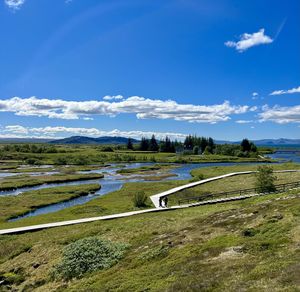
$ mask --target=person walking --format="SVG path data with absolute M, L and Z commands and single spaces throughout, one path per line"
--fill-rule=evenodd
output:
M 159 207 L 162 208 L 163 207 L 162 204 L 163 198 L 161 197 L 159 197 Z
M 167 208 L 168 206 L 168 198 L 166 195 L 164 198 L 164 207 Z

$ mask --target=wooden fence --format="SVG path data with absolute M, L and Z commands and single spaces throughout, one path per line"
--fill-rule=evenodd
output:
M 178 204 L 180 205 L 184 203 L 198 202 L 202 201 L 215 199 L 220 198 L 225 198 L 230 196 L 235 195 L 241 196 L 250 194 L 261 193 L 260 189 L 256 188 L 250 188 L 246 189 L 243 189 L 224 192 L 216 193 L 209 193 L 201 195 L 202 196 L 189 197 L 178 200 Z M 275 189 L 274 191 L 264 192 L 265 194 L 268 193 L 279 193 L 284 192 L 291 189 L 300 187 L 300 181 L 298 182 L 294 182 L 282 184 L 275 185 Z

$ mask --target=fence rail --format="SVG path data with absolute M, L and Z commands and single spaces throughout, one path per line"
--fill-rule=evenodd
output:
M 232 195 L 237 195 L 241 196 L 249 194 L 260 193 L 261 193 L 260 189 L 258 188 L 249 188 L 247 189 L 243 189 L 224 192 L 216 193 L 209 193 L 201 195 L 202 196 L 189 197 L 178 200 L 178 204 L 180 205 L 184 203 L 198 202 L 208 200 L 220 198 L 220 197 L 225 198 Z M 275 189 L 274 191 L 264 192 L 265 194 L 268 193 L 278 193 L 286 191 L 295 188 L 300 187 L 300 181 L 298 182 L 294 182 L 282 184 L 275 185 Z

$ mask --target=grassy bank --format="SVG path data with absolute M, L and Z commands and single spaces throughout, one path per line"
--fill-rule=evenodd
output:
M 240 165 L 229 166 L 223 167 L 225 166 L 218 166 L 201 168 L 195 169 L 191 171 L 192 176 L 195 178 L 201 177 L 206 178 L 222 175 L 228 173 L 234 172 L 249 171 L 253 171 L 257 170 L 257 165 L 253 164 L 238 164 Z M 298 163 L 284 163 L 280 164 L 272 164 L 272 168 L 276 171 L 277 170 L 300 169 L 300 164 Z
M 25 175 L 20 175 L 4 178 L 0 180 L 0 191 L 9 190 L 24 187 L 28 187 L 35 186 L 43 184 L 58 183 L 86 180 L 98 179 L 103 178 L 103 174 L 91 173 L 87 174 L 57 174 L 49 176 L 50 175 L 36 176 L 32 176 L 24 174 Z
M 103 151 L 103 146 L 87 145 L 61 145 L 59 146 L 54 146 L 58 149 L 56 153 L 37 153 L 10 151 L 4 151 L 2 155 L 6 161 L 15 160 L 23 161 L 23 163 L 42 164 L 54 164 L 58 165 L 73 164 L 78 165 L 99 164 L 111 162 L 167 162 L 186 163 L 209 162 L 248 162 L 263 161 L 266 159 L 258 158 L 247 158 L 234 156 L 218 155 L 214 154 L 208 155 L 187 155 L 172 153 L 160 153 L 145 151 L 124 151 L 116 149 L 112 152 Z
M 299 267 L 300 255 L 298 246 L 300 233 L 300 199 L 291 195 L 278 194 L 243 201 L 153 214 L 146 214 L 128 218 L 84 224 L 77 226 L 70 226 L 17 235 L 1 236 L 0 245 L 0 278 L 12 281 L 6 286 L 7 290 L 16 289 L 26 291 L 195 291 L 295 291 L 299 288 Z M 118 242 L 130 244 L 125 256 L 117 265 L 106 270 L 95 272 L 69 282 L 53 279 L 48 275 L 54 265 L 60 261 L 62 248 L 71 242 L 90 236 L 95 236 Z M 131 193 L 123 191 L 123 196 Z
M 135 168 L 126 168 L 118 170 L 117 173 L 122 174 L 126 174 L 124 175 L 131 174 L 143 174 L 147 173 L 147 174 L 151 173 L 155 174 L 155 173 L 163 171 L 167 171 L 175 167 L 179 167 L 175 165 L 165 164 L 157 164 L 155 165 L 143 166 Z
M 6 196 L 0 197 L 0 223 L 4 222 L 9 219 L 15 217 L 25 214 L 38 208 L 44 206 L 51 204 L 67 201 L 77 197 L 84 196 L 99 190 L 101 186 L 97 184 L 87 184 L 85 185 L 69 186 L 61 187 L 57 187 L 40 190 L 25 192 L 17 196 Z
M 133 204 L 133 198 L 137 191 L 143 191 L 148 197 L 160 191 L 164 191 L 168 189 L 182 184 L 182 181 L 164 181 L 162 182 L 149 182 L 127 183 L 119 190 L 96 198 L 82 205 L 74 206 L 54 213 L 30 217 L 14 222 L 0 222 L 0 227 L 1 229 L 14 227 L 31 225 L 68 220 L 90 217 L 106 215 L 136 210 Z M 153 206 L 149 198 L 145 208 L 152 208 Z
M 179 200 L 187 198 L 195 197 L 200 196 L 207 194 L 213 194 L 225 192 L 237 191 L 235 195 L 238 195 L 240 189 L 254 188 L 256 180 L 255 174 L 249 174 L 245 175 L 242 175 L 230 177 L 214 181 L 201 185 L 188 189 L 184 190 L 169 196 L 169 205 L 177 205 Z M 276 178 L 275 184 L 282 184 L 294 182 L 300 182 L 300 172 L 296 172 L 294 173 L 276 173 L 277 180 Z

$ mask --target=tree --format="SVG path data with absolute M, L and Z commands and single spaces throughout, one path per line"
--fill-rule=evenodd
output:
M 199 153 L 199 146 L 194 146 L 193 150 L 193 154 L 196 155 L 200 154 Z
M 258 190 L 258 192 L 262 193 L 266 193 L 275 191 L 276 189 L 276 187 L 274 183 L 276 180 L 277 179 L 273 172 L 273 168 L 266 165 L 263 165 L 258 167 L 256 175 L 256 181 L 255 185 Z
M 253 152 L 257 152 L 257 146 L 252 142 L 250 142 L 250 151 Z
M 194 142 L 193 144 L 193 139 L 191 135 L 190 135 L 186 137 L 184 143 L 184 148 L 188 150 L 192 150 L 194 145 L 193 146 Z
M 203 153 L 203 154 L 208 155 L 210 155 L 212 152 L 212 148 L 211 150 L 210 146 L 207 145 Z
M 158 151 L 159 149 L 159 147 L 154 134 L 153 136 L 152 134 L 152 136 L 149 143 L 149 150 L 152 151 Z
M 208 139 L 208 145 L 206 146 L 209 146 L 210 152 L 210 153 L 214 153 L 213 152 L 215 148 L 215 144 L 214 141 L 210 136 Z
M 133 150 L 133 148 L 132 139 L 130 138 L 128 138 L 127 145 L 127 149 L 132 150 Z
M 249 152 L 251 149 L 251 145 L 248 139 L 247 140 L 246 138 L 242 140 L 241 145 L 241 149 L 243 152 L 247 152 L 245 151 Z
M 144 137 L 142 137 L 139 148 L 141 151 L 148 151 L 149 147 L 149 140 Z
M 201 137 L 200 141 L 200 145 L 199 145 L 201 149 L 202 154 L 205 150 L 208 144 L 208 142 L 206 138 L 205 137 Z

